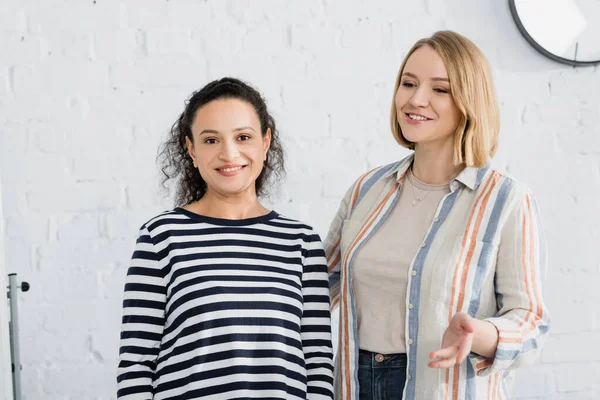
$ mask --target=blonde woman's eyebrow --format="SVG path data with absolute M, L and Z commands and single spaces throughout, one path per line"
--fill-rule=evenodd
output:
M 444 77 L 434 77 L 429 80 L 436 81 L 450 82 L 449 81 L 449 79 Z M 409 72 L 405 72 L 404 71 L 403 76 L 407 76 L 411 77 L 415 79 L 419 79 L 418 78 L 416 75 Z

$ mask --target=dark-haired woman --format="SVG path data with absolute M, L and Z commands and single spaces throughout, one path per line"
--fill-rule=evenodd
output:
M 262 97 L 255 89 L 237 79 L 225 78 L 211 83 L 192 95 L 162 148 L 158 159 L 166 181 L 177 179 L 176 208 L 156 216 L 141 227 L 125 286 L 118 377 L 118 399 L 332 399 L 332 354 L 327 267 L 321 240 L 311 227 L 268 210 L 258 201 L 268 185 L 283 175 L 283 153 L 274 121 Z

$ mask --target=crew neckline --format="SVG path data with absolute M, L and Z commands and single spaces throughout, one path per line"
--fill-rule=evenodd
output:
M 411 184 L 421 190 L 428 191 L 441 191 L 449 188 L 450 183 L 438 184 L 430 184 L 420 181 L 413 173 L 411 168 L 409 168 L 408 175 L 409 180 Z
M 177 207 L 173 210 L 187 216 L 191 219 L 215 225 L 236 226 L 243 226 L 250 225 L 267 222 L 279 216 L 279 214 L 273 210 L 268 213 L 261 216 L 242 219 L 237 220 L 231 219 L 212 217 L 207 216 L 200 214 L 187 210 L 182 207 Z

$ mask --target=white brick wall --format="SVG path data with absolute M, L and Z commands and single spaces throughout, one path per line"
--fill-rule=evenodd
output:
M 277 119 L 288 153 L 288 179 L 272 202 L 278 211 L 313 224 L 323 236 L 346 188 L 355 177 L 367 168 L 401 158 L 407 152 L 396 145 L 389 132 L 388 117 L 394 79 L 403 56 L 415 40 L 439 29 L 453 29 L 468 36 L 480 46 L 492 64 L 502 107 L 502 132 L 497 164 L 530 186 L 538 196 L 545 223 L 551 263 L 544 292 L 553 317 L 552 332 L 540 364 L 518 374 L 515 399 L 595 399 L 600 397 L 600 263 L 598 259 L 600 202 L 600 71 L 596 68 L 574 68 L 557 64 L 538 55 L 517 32 L 505 1 L 489 0 L 366 1 L 354 0 L 223 1 L 211 0 L 69 0 L 3 0 L 0 4 L 0 166 L 5 219 L 7 268 L 33 287 L 19 298 L 25 399 L 114 399 L 121 296 L 124 276 L 139 225 L 171 204 L 159 194 L 154 158 L 161 136 L 168 130 L 191 91 L 214 79 L 228 74 L 249 80 L 264 93 Z

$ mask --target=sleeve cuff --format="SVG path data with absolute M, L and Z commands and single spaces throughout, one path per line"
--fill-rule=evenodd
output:
M 494 372 L 507 369 L 510 367 L 520 354 L 523 346 L 522 335 L 517 323 L 508 319 L 500 317 L 490 318 L 484 320 L 493 324 L 498 331 L 498 345 L 493 359 L 485 357 L 472 353 L 469 358 L 477 376 L 486 376 Z

